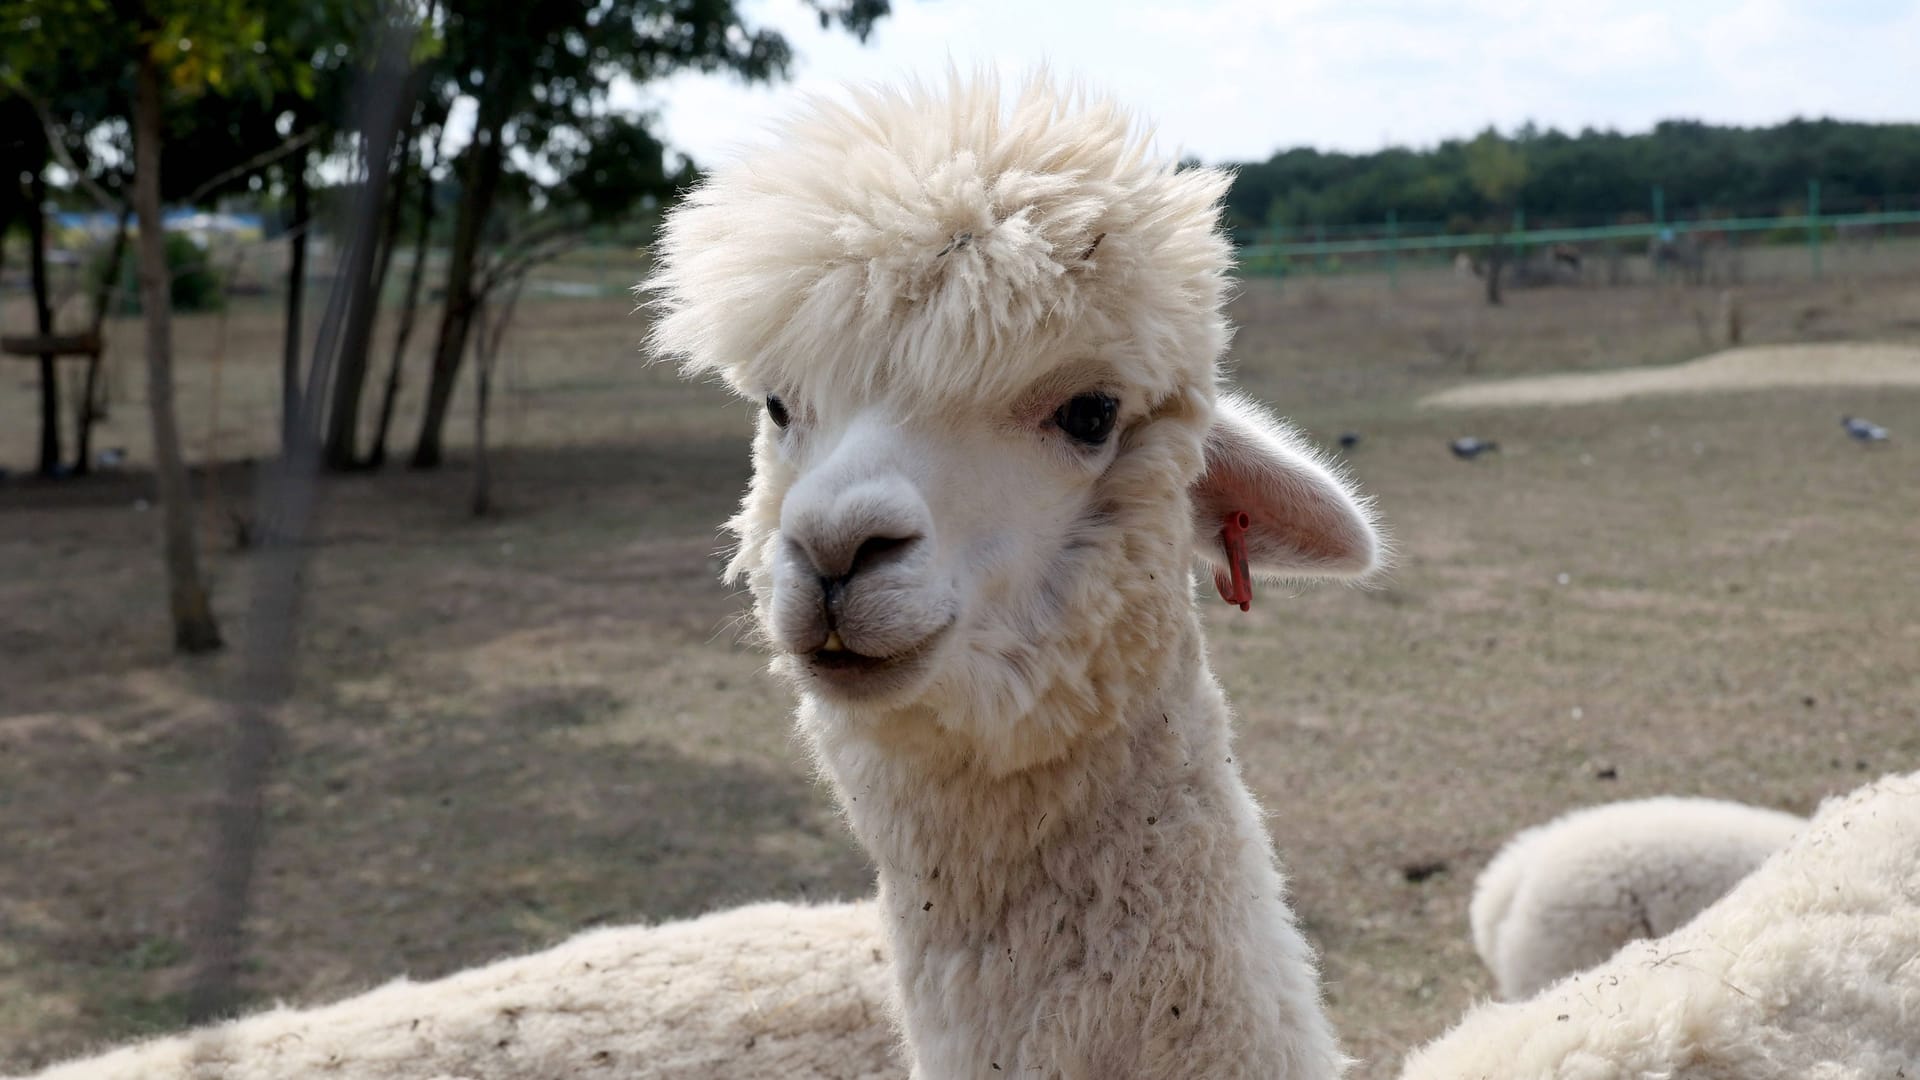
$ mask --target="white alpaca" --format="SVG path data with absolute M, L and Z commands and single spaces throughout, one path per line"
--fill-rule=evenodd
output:
M 1920 1076 L 1920 773 L 1886 779 L 1824 805 L 1791 841 L 1716 903 L 1666 938 L 1631 943 L 1598 967 L 1567 977 L 1525 1002 L 1483 1005 L 1407 1062 L 1401 1080 L 1875 1080 Z
M 1713 903 L 1806 825 L 1805 819 L 1781 812 L 1714 799 L 1662 797 L 1583 808 L 1515 835 L 1477 880 L 1469 914 L 1475 949 L 1494 976 L 1500 996 L 1510 1000 L 1524 999 L 1560 977 L 1598 964 L 1631 940 L 1664 936 Z
M 424 984 L 400 980 L 340 1003 L 301 1010 L 283 1008 L 54 1067 L 35 1080 L 268 1080 L 320 1076 L 351 1080 L 512 1080 L 599 1075 L 677 1080 L 884 1080 L 901 1074 L 886 1006 L 892 982 L 872 903 L 802 906 L 767 902 L 679 923 L 589 931 L 542 953 L 500 961 Z
M 1229 563 L 1223 520 L 1245 514 L 1250 562 L 1272 575 L 1354 577 L 1373 568 L 1380 547 L 1365 507 L 1295 436 L 1247 404 L 1216 400 L 1230 249 L 1216 222 L 1228 175 L 1208 168 L 1175 171 L 1117 105 L 1037 79 L 1006 101 L 991 80 L 951 77 L 942 89 L 856 90 L 847 104 L 816 104 L 788 126 L 776 147 L 709 175 L 667 219 L 651 283 L 655 349 L 765 405 L 733 570 L 749 581 L 778 673 L 800 690 L 799 718 L 857 836 L 878 864 L 880 906 L 896 968 L 915 1077 L 1334 1077 L 1345 1064 L 1321 1007 L 1313 954 L 1295 926 L 1260 813 L 1234 765 L 1227 705 L 1206 663 L 1191 574 L 1198 553 Z

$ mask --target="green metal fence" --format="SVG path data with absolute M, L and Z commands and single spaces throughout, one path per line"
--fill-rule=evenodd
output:
M 1375 268 L 1396 276 L 1402 258 L 1488 251 L 1500 245 L 1510 254 L 1524 254 L 1530 249 L 1553 245 L 1616 245 L 1623 241 L 1648 241 L 1664 237 L 1676 241 L 1686 236 L 1760 234 L 1777 239 L 1793 235 L 1807 246 L 1813 277 L 1821 274 L 1821 247 L 1840 231 L 1860 229 L 1920 226 L 1920 211 L 1908 210 L 1821 215 L 1817 184 L 1810 188 L 1807 212 L 1784 216 L 1662 221 L 1593 227 L 1525 229 L 1524 216 L 1516 214 L 1516 228 L 1503 233 L 1442 234 L 1404 229 L 1390 216 L 1382 226 L 1346 226 L 1341 231 L 1369 230 L 1375 235 L 1349 239 L 1332 230 L 1314 230 L 1311 238 L 1278 243 L 1256 242 L 1239 247 L 1241 272 L 1253 275 L 1289 275 L 1303 271 L 1331 273 L 1334 261 L 1351 255 L 1379 260 Z

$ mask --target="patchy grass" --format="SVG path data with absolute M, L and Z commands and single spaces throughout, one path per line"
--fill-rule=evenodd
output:
M 1920 390 L 1800 387 L 1527 410 L 1419 410 L 1420 397 L 1477 378 L 1677 362 L 1706 351 L 1693 313 L 1715 294 L 1651 288 L 1516 292 L 1503 310 L 1477 305 L 1470 283 L 1432 276 L 1389 296 L 1377 281 L 1249 282 L 1235 304 L 1237 380 L 1326 440 L 1348 428 L 1364 435 L 1350 462 L 1398 537 L 1399 567 L 1381 588 L 1262 594 L 1250 615 L 1207 606 L 1216 664 L 1240 712 L 1239 755 L 1267 808 L 1307 929 L 1322 949 L 1336 1021 L 1376 1077 L 1489 988 L 1466 939 L 1465 906 L 1474 876 L 1506 835 L 1576 804 L 1663 792 L 1727 796 L 1798 811 L 1885 770 L 1920 768 L 1920 584 L 1910 567 L 1920 543 Z M 257 997 L 334 997 L 405 972 L 428 977 L 606 922 L 671 917 L 756 897 L 858 895 L 871 880 L 788 729 L 789 704 L 733 629 L 744 601 L 716 581 L 717 528 L 746 480 L 747 409 L 638 360 L 640 327 L 620 300 L 529 304 L 509 341 L 500 419 L 500 516 L 467 518 L 465 466 L 331 479 L 310 570 L 286 753 L 274 783 L 248 987 Z M 235 656 L 183 662 L 168 655 L 147 461 L 134 325 L 119 324 L 115 410 L 95 445 L 128 447 L 131 470 L 53 486 L 15 478 L 0 488 L 0 1070 L 27 1068 L 96 1044 L 179 1024 L 186 926 Z M 272 446 L 278 319 L 240 311 L 227 324 L 218 425 L 212 425 L 214 318 L 182 319 L 182 414 L 196 461 L 264 455 Z M 1859 340 L 1920 344 L 1914 285 L 1887 279 L 1748 290 L 1748 342 Z M 33 460 L 31 366 L 15 365 L 0 388 L 0 461 L 18 471 Z M 218 611 L 238 641 L 253 557 L 233 550 L 223 514 L 207 530 Z M 1863 413 L 1895 430 L 1892 445 L 1863 450 L 1838 430 L 1841 413 Z M 246 506 L 251 470 L 236 463 L 201 476 L 229 508 Z M 1460 433 L 1498 439 L 1503 452 L 1463 464 L 1443 444 Z

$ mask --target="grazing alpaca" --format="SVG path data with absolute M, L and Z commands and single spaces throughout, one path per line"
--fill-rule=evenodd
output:
M 1494 976 L 1501 997 L 1522 1000 L 1563 976 L 1598 964 L 1631 940 L 1665 936 L 1717 900 L 1807 824 L 1803 818 L 1777 811 L 1714 799 L 1661 797 L 1577 809 L 1541 826 L 1523 830 L 1505 845 L 1477 881 L 1469 913 L 1475 949 Z
M 1401 1080 L 1892 1080 L 1920 1076 L 1920 773 L 1888 778 L 1826 803 L 1787 844 L 1716 903 L 1665 938 L 1632 942 L 1600 966 L 1566 977 L 1524 1002 L 1479 1005 L 1443 1037 L 1410 1057 Z
M 1313 955 L 1295 925 L 1260 814 L 1233 761 L 1227 704 L 1207 665 L 1190 573 L 1199 552 L 1216 561 L 1223 590 L 1242 598 L 1245 569 L 1296 577 L 1358 577 L 1375 567 L 1380 545 L 1364 505 L 1296 436 L 1249 405 L 1216 396 L 1230 250 L 1217 225 L 1224 172 L 1173 169 L 1117 105 L 1037 79 L 1006 101 L 991 80 L 952 77 L 943 89 L 856 90 L 847 104 L 817 103 L 788 126 L 776 147 L 711 173 L 667 218 L 651 282 L 655 349 L 765 405 L 731 571 L 748 579 L 777 672 L 800 690 L 799 718 L 858 838 L 878 864 L 880 909 L 897 970 L 905 1034 L 916 1077 L 1332 1077 L 1345 1065 L 1321 1008 Z

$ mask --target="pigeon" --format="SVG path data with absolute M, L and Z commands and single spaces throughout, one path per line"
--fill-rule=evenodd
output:
M 1458 459 L 1471 460 L 1486 452 L 1494 452 L 1500 450 L 1497 442 L 1469 436 L 1453 439 L 1449 445 L 1451 451 Z
M 1849 436 L 1862 443 L 1881 442 L 1889 439 L 1889 432 L 1883 427 L 1863 418 L 1844 416 L 1841 421 Z
M 1338 436 L 1338 443 L 1342 449 L 1350 450 L 1356 447 L 1362 440 L 1360 433 L 1353 431 L 1345 431 Z

